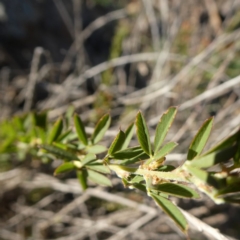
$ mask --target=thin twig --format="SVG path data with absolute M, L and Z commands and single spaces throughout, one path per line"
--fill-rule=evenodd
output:
M 35 86 L 37 82 L 38 76 L 38 68 L 40 61 L 41 56 L 43 53 L 43 48 L 39 47 L 36 47 L 34 51 L 30 74 L 28 84 L 26 88 L 25 96 L 25 100 L 24 109 L 23 107 L 24 112 L 27 112 L 31 110 L 33 103 L 34 94 Z
M 152 39 L 152 44 L 155 52 L 157 52 L 159 51 L 160 43 L 160 36 L 159 29 L 157 21 L 153 7 L 152 2 L 151 0 L 142 0 L 146 13 L 147 18 L 150 26 L 150 28 Z
M 53 0 L 55 5 L 58 10 L 61 17 L 69 32 L 72 37 L 73 39 L 74 37 L 74 27 L 70 16 L 66 9 L 66 8 L 63 3 L 62 0 Z

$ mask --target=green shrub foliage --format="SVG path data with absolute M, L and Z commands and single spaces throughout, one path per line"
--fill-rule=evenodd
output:
M 62 160 L 62 164 L 55 169 L 55 175 L 74 170 L 83 190 L 87 189 L 89 181 L 104 186 L 112 186 L 109 176 L 112 170 L 119 176 L 126 187 L 138 189 L 148 194 L 163 211 L 170 216 L 183 232 L 187 232 L 188 224 L 184 216 L 177 206 L 172 203 L 169 197 L 173 196 L 181 198 L 200 198 L 199 191 L 204 192 L 217 203 L 240 203 L 240 179 L 238 172 L 240 165 L 240 130 L 204 153 L 202 151 L 209 137 L 213 122 L 212 118 L 205 121 L 192 141 L 188 150 L 186 162 L 177 168 L 171 165 L 165 165 L 165 158 L 178 144 L 174 142 L 163 143 L 177 112 L 177 107 L 170 107 L 162 116 L 156 128 L 154 142 L 151 143 L 147 124 L 141 112 L 137 114 L 135 123 L 130 124 L 126 131 L 120 130 L 108 148 L 100 143 L 111 123 L 110 115 L 104 115 L 97 123 L 92 135 L 87 134 L 81 118 L 76 114 L 68 114 L 72 112 L 71 108 L 64 117 L 60 118 L 53 124 L 48 121 L 47 112 L 41 113 L 31 113 L 21 116 L 16 116 L 9 120 L 0 123 L 0 160 L 5 161 L 13 156 L 23 161 L 28 155 L 47 163 L 57 158 Z M 130 147 L 129 145 L 134 133 L 135 128 L 139 146 Z M 214 165 L 218 165 L 218 171 L 207 170 Z M 74 126 L 69 126 L 72 118 Z

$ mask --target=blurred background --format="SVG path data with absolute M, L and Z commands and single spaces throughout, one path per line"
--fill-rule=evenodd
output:
M 214 116 L 214 128 L 209 141 L 209 147 L 235 131 L 240 126 L 240 0 L 234 0 L 133 0 L 129 1 L 121 0 L 0 0 L 0 119 L 8 119 L 12 116 L 33 110 L 40 111 L 49 110 L 49 119 L 53 121 L 66 112 L 69 105 L 73 105 L 90 130 L 102 115 L 109 112 L 113 119 L 106 141 L 107 146 L 119 128 L 126 128 L 134 119 L 140 108 L 146 118 L 152 135 L 161 115 L 171 106 L 179 106 L 177 117 L 168 135 L 168 139 L 180 143 L 174 154 L 169 155 L 167 160 L 179 165 L 184 160 L 186 151 L 196 131 L 207 118 Z M 52 176 L 55 165 L 47 166 L 41 163 L 28 161 L 13 163 L 0 168 L 0 240 L 21 239 L 92 239 L 186 239 L 159 209 L 157 215 L 154 203 L 140 193 L 124 189 L 119 179 L 113 176 L 114 189 L 94 188 L 83 194 L 76 180 L 72 178 L 59 179 Z M 214 228 L 219 228 L 221 232 L 236 239 L 240 237 L 239 221 L 240 207 L 231 205 L 216 205 L 204 195 L 201 201 L 174 200 L 178 205 Z M 193 225 L 194 239 L 211 239 L 200 234 Z

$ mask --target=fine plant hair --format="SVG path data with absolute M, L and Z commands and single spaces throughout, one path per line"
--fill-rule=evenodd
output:
M 9 120 L 0 122 L 0 158 L 7 160 L 15 155 L 18 159 L 23 160 L 30 156 L 45 163 L 49 163 L 56 158 L 63 161 L 54 171 L 54 176 L 71 171 L 75 171 L 82 189 L 86 190 L 90 181 L 102 186 L 112 186 L 109 174 L 115 172 L 126 188 L 137 189 L 147 194 L 176 224 L 188 237 L 188 222 L 181 210 L 168 198 L 172 196 L 181 198 L 196 199 L 200 198 L 199 192 L 205 192 L 216 204 L 227 203 L 240 203 L 240 179 L 239 175 L 240 163 L 240 129 L 207 151 L 202 153 L 210 134 L 213 123 L 213 118 L 207 119 L 202 125 L 193 139 L 187 152 L 186 160 L 178 167 L 165 163 L 166 157 L 179 143 L 173 142 L 164 143 L 165 138 L 173 122 L 177 112 L 177 107 L 170 107 L 161 117 L 155 130 L 154 142 L 151 142 L 148 128 L 142 112 L 138 112 L 135 121 L 125 130 L 120 129 L 108 148 L 100 143 L 111 124 L 111 118 L 109 114 L 104 115 L 97 123 L 91 136 L 86 133 L 84 124 L 79 116 L 75 113 L 73 107 L 69 107 L 65 115 L 52 124 L 48 119 L 47 112 L 39 113 L 33 112 L 20 116 L 16 116 Z M 135 131 L 139 145 L 130 147 L 129 146 L 134 134 Z

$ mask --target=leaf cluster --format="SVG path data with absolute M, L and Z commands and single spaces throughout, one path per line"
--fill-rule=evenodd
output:
M 23 160 L 29 155 L 47 163 L 55 159 L 59 159 L 63 162 L 55 169 L 54 174 L 56 175 L 75 170 L 76 175 L 83 190 L 87 189 L 90 181 L 103 186 L 112 186 L 109 174 L 113 171 L 119 176 L 126 187 L 137 189 L 144 192 L 154 200 L 156 204 L 160 207 L 172 218 L 182 231 L 187 232 L 188 224 L 180 209 L 170 201 L 171 196 L 182 198 L 191 198 L 196 199 L 200 197 L 198 190 L 206 193 L 217 203 L 227 202 L 240 203 L 240 180 L 239 176 L 240 160 L 240 130 L 206 152 L 202 153 L 210 134 L 213 122 L 212 118 L 205 121 L 190 144 L 185 162 L 177 168 L 172 165 L 165 164 L 166 157 L 178 144 L 174 142 L 165 143 L 165 139 L 177 113 L 177 107 L 170 107 L 161 117 L 156 127 L 154 141 L 150 141 L 149 129 L 141 112 L 137 114 L 135 123 L 130 124 L 126 131 L 120 130 L 108 148 L 100 143 L 111 124 L 110 114 L 104 115 L 97 123 L 92 134 L 86 134 L 85 126 L 80 117 L 74 113 L 74 109 L 70 107 L 64 116 L 60 118 L 53 124 L 47 120 L 47 112 L 41 113 L 31 113 L 21 116 L 15 116 L 9 121 L 0 122 L 0 158 L 10 158 L 14 155 Z M 140 145 L 128 147 L 135 132 Z

